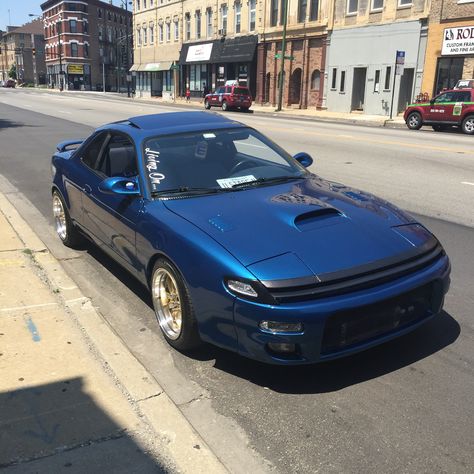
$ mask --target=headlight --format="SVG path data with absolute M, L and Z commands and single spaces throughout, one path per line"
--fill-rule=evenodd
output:
M 225 285 L 228 290 L 235 295 L 244 299 L 272 305 L 278 304 L 277 303 L 265 287 L 257 280 L 250 280 L 239 278 L 239 279 L 230 277 L 225 279 Z

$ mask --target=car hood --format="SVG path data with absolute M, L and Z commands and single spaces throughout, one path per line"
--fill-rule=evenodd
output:
M 266 186 L 227 193 L 193 198 L 164 200 L 164 204 L 168 209 L 192 223 L 218 242 L 260 279 L 280 279 L 332 272 L 405 253 L 429 239 L 431 234 L 418 225 L 416 231 L 400 231 L 401 225 L 409 229 L 414 221 L 410 216 L 386 202 L 369 194 L 315 177 L 277 185 Z M 278 264 L 268 265 L 262 263 L 272 258 Z

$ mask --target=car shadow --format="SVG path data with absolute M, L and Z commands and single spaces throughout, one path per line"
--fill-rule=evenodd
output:
M 30 127 L 31 127 L 31 125 L 27 125 L 23 123 L 17 122 L 11 120 L 5 119 L 0 119 L 0 131 L 3 129 L 11 128 Z
M 373 379 L 406 367 L 413 371 L 421 371 L 412 365 L 413 364 L 436 353 L 455 342 L 460 333 L 460 326 L 453 317 L 443 310 L 440 314 L 412 332 L 396 339 L 363 352 L 336 360 L 317 364 L 298 366 L 281 366 L 264 364 L 244 358 L 236 354 L 210 346 L 206 346 L 198 352 L 187 355 L 193 359 L 206 360 L 215 359 L 214 367 L 225 372 L 280 393 L 294 394 L 325 393 L 332 392 Z

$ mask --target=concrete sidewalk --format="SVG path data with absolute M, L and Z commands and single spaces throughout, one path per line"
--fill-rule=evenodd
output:
M 227 471 L 149 373 L 138 362 L 65 273 L 58 262 L 35 235 L 4 195 L 0 194 L 0 465 L 6 473 L 98 473 L 165 472 L 222 473 Z

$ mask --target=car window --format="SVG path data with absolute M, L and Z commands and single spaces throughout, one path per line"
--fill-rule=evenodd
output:
M 116 134 L 111 136 L 100 161 L 98 170 L 105 175 L 109 177 L 116 176 L 122 176 L 127 177 L 136 176 L 138 173 L 135 150 L 132 142 L 127 136 L 120 134 Z
M 216 92 L 216 94 L 223 94 L 225 91 L 225 87 L 219 87 Z
M 255 130 L 246 128 L 214 130 L 202 132 L 195 132 L 152 138 L 145 141 L 144 146 L 145 163 L 151 188 L 155 192 L 186 188 L 199 188 L 212 189 L 229 188 L 241 179 L 247 182 L 284 176 L 299 177 L 307 174 L 306 170 L 281 148 Z
M 234 90 L 234 94 L 247 95 L 249 95 L 249 93 L 248 89 L 240 87 L 235 87 Z
M 99 133 L 97 136 L 93 137 L 90 143 L 86 144 L 85 148 L 81 154 L 81 159 L 83 163 L 92 169 L 96 170 L 97 161 L 106 138 L 107 138 L 107 133 Z
M 456 92 L 450 91 L 452 92 L 447 92 L 442 94 L 435 98 L 435 103 L 441 103 L 454 102 L 455 100 Z
M 231 93 L 231 86 L 230 88 L 229 86 L 225 88 L 225 93 Z
M 468 91 L 463 91 L 461 92 L 457 92 L 455 97 L 455 101 L 458 102 L 469 102 L 471 99 L 471 93 Z

